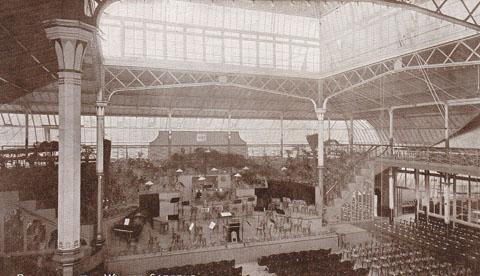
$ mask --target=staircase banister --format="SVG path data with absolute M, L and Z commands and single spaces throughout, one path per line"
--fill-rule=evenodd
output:
M 40 219 L 42 221 L 54 226 L 57 226 L 57 222 L 51 220 L 45 217 L 22 206 L 16 203 L 14 205 L 26 213 L 30 215 Z

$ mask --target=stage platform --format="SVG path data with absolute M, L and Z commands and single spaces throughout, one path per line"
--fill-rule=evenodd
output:
M 172 267 L 193 264 L 207 263 L 234 259 L 237 266 L 249 263 L 254 263 L 262 256 L 299 251 L 331 248 L 333 252 L 338 251 L 342 243 L 358 244 L 371 240 L 370 236 L 366 230 L 350 224 L 339 224 L 328 227 L 324 227 L 321 232 L 310 236 L 276 240 L 270 241 L 254 241 L 242 243 L 228 243 L 225 245 L 213 246 L 195 249 L 146 253 L 141 253 L 111 256 L 107 260 L 106 265 L 108 272 L 123 275 L 143 275 L 150 270 L 157 269 L 161 267 Z
M 323 248 L 324 249 L 332 248 L 332 250 L 338 250 L 338 235 L 335 233 L 326 233 L 313 236 L 272 241 L 244 243 L 230 243 L 225 246 L 221 246 L 202 248 L 190 250 L 183 250 L 167 252 L 161 252 L 109 257 L 107 260 L 106 266 L 109 273 L 115 273 L 118 275 L 144 275 L 150 270 L 157 269 L 161 267 L 170 267 L 213 262 L 224 260 L 230 260 L 234 259 L 236 264 L 239 265 L 246 263 L 256 262 L 259 257 L 274 254 L 285 253 L 297 251 L 311 250 Z
M 356 226 L 351 224 L 338 224 L 330 227 L 331 231 L 335 232 L 339 237 L 339 242 L 338 247 L 342 247 L 342 244 L 358 244 L 370 241 L 373 239 L 367 230 Z M 367 223 L 374 223 L 373 222 L 364 222 Z

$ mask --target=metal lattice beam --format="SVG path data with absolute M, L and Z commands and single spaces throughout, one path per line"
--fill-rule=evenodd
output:
M 232 74 L 220 74 L 213 72 L 191 72 L 167 69 L 146 68 L 110 65 L 105 65 L 105 100 L 110 100 L 114 94 L 123 91 L 162 89 L 185 87 L 216 86 L 220 86 L 241 88 L 259 92 L 295 98 L 310 101 L 314 100 L 317 93 L 317 80 L 294 78 L 283 78 L 260 75 Z
M 440 68 L 462 66 L 480 65 L 480 36 L 475 36 L 466 38 L 429 48 L 369 65 L 357 68 L 325 78 L 325 87 L 328 92 L 328 99 L 332 98 L 379 79 L 397 73 L 412 70 Z
M 464 0 L 416 0 L 348 0 L 343 2 L 372 3 L 389 7 L 397 7 L 417 12 L 443 20 L 475 30 L 480 32 L 480 26 L 474 16 L 480 13 L 480 2 L 474 3 L 473 5 Z M 453 9 L 450 7 L 452 6 L 456 7 Z

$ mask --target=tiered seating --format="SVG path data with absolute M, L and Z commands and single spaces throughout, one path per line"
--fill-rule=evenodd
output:
M 403 221 L 392 226 L 386 223 L 375 223 L 376 226 L 380 231 L 382 235 L 410 244 L 416 250 L 423 252 L 429 252 L 434 258 L 448 264 L 444 265 L 443 269 L 451 267 L 451 264 L 462 265 L 459 267 L 452 267 L 452 271 L 465 270 L 468 276 L 469 271 L 478 271 L 478 261 L 480 258 L 480 244 L 479 240 L 480 236 L 470 230 L 465 230 L 461 228 L 451 228 L 447 225 L 433 222 L 428 222 L 421 220 L 414 222 Z M 435 270 L 436 264 L 431 264 L 429 268 Z M 458 275 L 453 272 L 448 275 Z
M 370 220 L 373 218 L 373 213 L 372 209 L 373 203 L 373 195 L 368 193 L 364 194 L 358 195 L 353 195 L 351 202 L 346 202 L 342 205 L 341 214 L 341 218 L 343 222 L 357 222 L 361 221 Z
M 330 248 L 329 250 L 320 249 L 320 250 L 303 251 L 299 252 L 285 253 L 261 257 L 257 263 L 261 266 L 266 266 L 269 273 L 274 273 L 279 276 L 302 275 L 326 275 L 356 275 L 354 276 L 368 275 L 368 269 L 363 269 L 353 270 L 353 263 L 349 261 L 341 261 L 342 254 L 331 254 Z
M 234 268 L 235 262 L 236 261 L 232 260 L 231 261 L 227 261 L 213 262 L 205 264 L 190 265 L 168 268 L 163 268 L 147 272 L 147 275 L 195 275 L 199 276 L 210 275 L 215 276 L 219 275 L 223 275 L 242 276 L 242 267 Z

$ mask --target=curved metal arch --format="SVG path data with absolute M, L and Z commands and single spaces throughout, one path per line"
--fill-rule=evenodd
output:
M 133 91 L 151 90 L 162 89 L 176 88 L 183 87 L 192 87 L 213 86 L 234 87 L 252 90 L 264 93 L 293 98 L 311 102 L 315 110 L 317 109 L 317 105 L 314 99 L 307 97 L 289 94 L 271 90 L 254 87 L 250 86 L 227 82 L 228 83 L 218 82 L 208 82 L 204 83 L 179 84 L 151 86 L 139 87 L 122 88 L 116 89 L 110 92 L 108 97 L 107 102 L 110 102 L 113 95 L 124 92 Z
M 98 5 L 92 17 L 96 27 L 100 26 L 99 25 L 101 16 L 106 9 L 107 8 L 113 3 L 121 1 L 122 0 L 99 0 L 97 1 Z
M 480 31 L 480 27 L 473 18 L 473 13 L 480 7 L 480 2 L 471 10 L 468 9 L 463 2 L 463 0 L 453 0 L 457 3 L 462 4 L 465 10 L 468 14 L 467 18 L 462 19 L 452 16 L 442 12 L 442 7 L 448 0 L 439 1 L 442 3 L 438 3 L 434 0 L 428 0 L 424 2 L 430 2 L 434 5 L 436 9 L 434 10 L 429 9 L 413 3 L 411 3 L 416 1 L 406 0 L 346 0 L 345 2 L 356 2 L 371 3 L 385 6 L 390 7 L 396 7 L 403 8 L 427 15 L 438 19 L 447 21 L 451 23 L 459 25 L 478 31 Z M 473 23 L 469 22 L 471 17 Z

